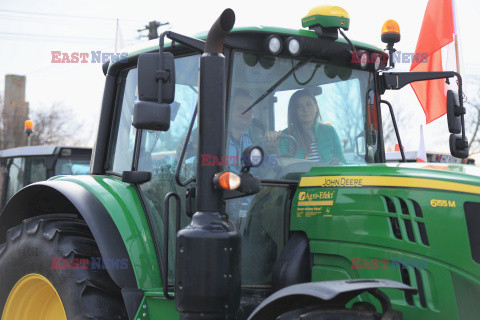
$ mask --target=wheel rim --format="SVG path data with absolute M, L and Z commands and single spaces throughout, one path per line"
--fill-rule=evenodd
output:
M 41 275 L 37 274 L 28 274 L 20 279 L 15 285 L 9 294 L 1 320 L 21 320 L 28 319 L 47 320 L 51 319 L 60 320 L 67 320 L 66 314 L 61 300 L 55 288 L 48 279 Z

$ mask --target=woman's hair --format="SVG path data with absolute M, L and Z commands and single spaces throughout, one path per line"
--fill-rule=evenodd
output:
M 289 134 L 292 135 L 296 132 L 296 137 L 300 145 L 305 151 L 307 155 L 310 153 L 310 146 L 312 142 L 310 136 L 303 128 L 300 124 L 298 118 L 296 111 L 298 107 L 300 98 L 303 97 L 309 97 L 314 103 L 317 108 L 317 111 L 315 117 L 315 123 L 321 118 L 317 101 L 314 96 L 305 90 L 302 89 L 295 92 L 290 98 L 288 108 L 288 124 Z

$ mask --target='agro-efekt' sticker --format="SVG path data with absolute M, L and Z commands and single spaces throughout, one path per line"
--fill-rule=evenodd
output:
M 334 202 L 335 191 L 317 191 L 313 192 L 303 191 L 298 194 L 297 213 L 297 217 L 300 218 L 304 217 L 308 218 L 312 216 L 321 215 L 324 217 L 332 217 L 332 208 L 329 206 L 332 206 Z

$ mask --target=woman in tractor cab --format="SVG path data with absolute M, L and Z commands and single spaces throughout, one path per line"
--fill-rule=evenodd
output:
M 342 164 L 346 163 L 339 137 L 332 125 L 319 123 L 321 120 L 320 110 L 315 96 L 306 90 L 302 89 L 295 92 L 290 98 L 288 108 L 288 127 L 281 132 L 281 133 L 293 136 L 297 139 L 298 145 L 297 151 L 295 155 L 296 158 L 319 161 L 329 164 Z M 288 154 L 292 143 L 280 137 L 279 144 L 279 148 L 280 154 Z M 280 132 L 268 132 L 266 138 L 270 141 L 275 139 Z

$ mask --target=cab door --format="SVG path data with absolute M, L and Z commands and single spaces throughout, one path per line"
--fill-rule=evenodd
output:
M 1 207 L 3 208 L 11 197 L 19 190 L 26 185 L 25 166 L 25 158 L 21 157 L 12 158 L 6 159 L 6 165 L 5 169 L 3 185 L 2 190 L 2 200 Z
M 186 137 L 191 121 L 195 121 L 194 114 L 198 97 L 198 71 L 199 55 L 182 56 L 175 59 L 176 80 L 174 101 L 171 105 L 171 118 L 170 129 L 166 132 L 143 130 L 141 134 L 141 145 L 138 151 L 138 171 L 147 171 L 151 173 L 151 180 L 138 185 L 138 191 L 147 214 L 152 222 L 152 233 L 160 252 L 160 260 L 171 291 L 174 289 L 177 204 L 179 210 L 178 215 L 180 222 L 178 228 L 184 228 L 190 221 L 186 214 L 186 198 L 187 190 L 195 188 L 194 182 L 182 183 L 195 176 L 196 160 L 196 123 L 193 128 L 193 133 L 188 143 L 185 159 L 180 166 L 179 184 L 175 176 L 181 153 L 186 141 Z M 112 140 L 110 144 L 106 172 L 120 177 L 123 171 L 131 171 L 134 159 L 135 142 L 138 138 L 137 131 L 132 125 L 134 103 L 138 101 L 137 92 L 137 69 L 133 68 L 125 71 L 121 77 L 115 110 Z M 170 193 L 169 209 L 167 213 L 165 206 L 165 200 Z M 165 233 L 168 229 L 168 238 L 165 242 Z M 164 227 L 168 215 L 168 228 Z M 165 253 L 168 258 L 168 265 L 166 265 Z

